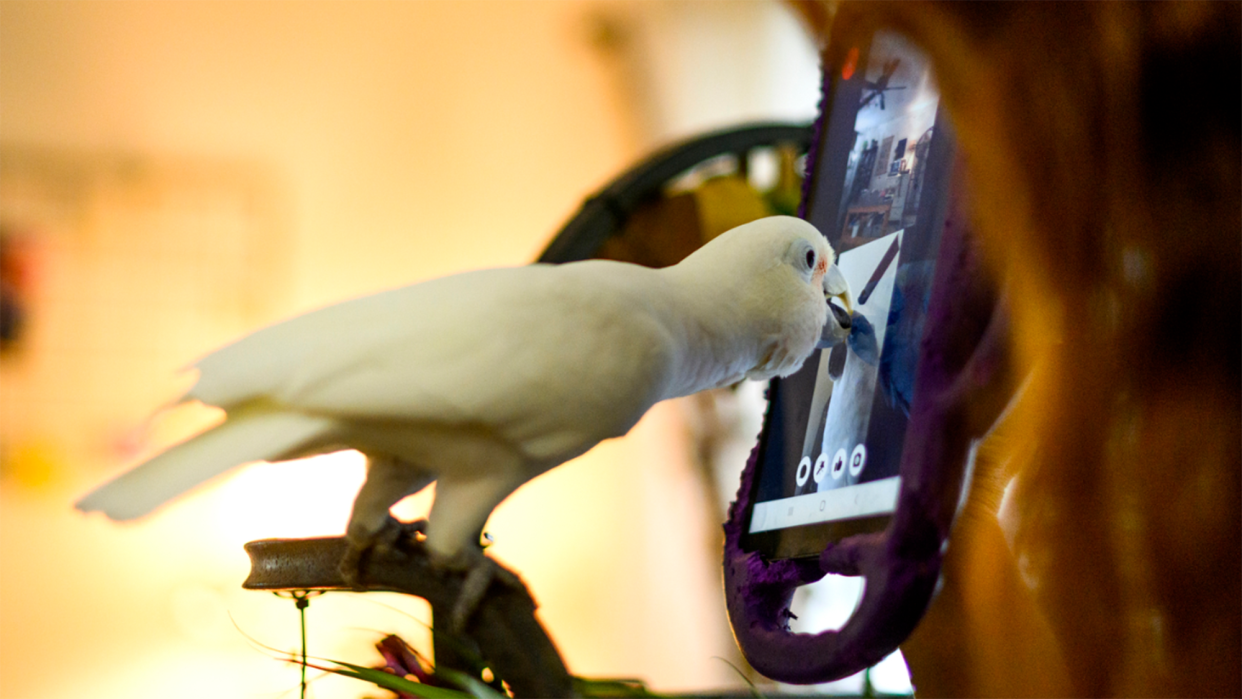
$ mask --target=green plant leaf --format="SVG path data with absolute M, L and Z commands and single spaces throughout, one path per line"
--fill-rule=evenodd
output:
M 758 688 L 746 675 L 740 668 L 725 658 L 718 656 L 713 656 L 713 658 L 722 662 L 728 666 L 748 687 L 752 696 L 756 699 L 764 699 L 764 695 L 760 692 Z
M 336 668 L 309 665 L 317 669 L 369 682 L 379 687 L 428 699 L 463 699 L 473 695 L 458 691 L 411 681 L 385 671 L 333 660 L 326 661 L 341 666 Z M 493 693 L 493 697 L 501 696 Z
M 507 696 L 498 692 L 480 680 L 463 672 L 449 668 L 437 668 L 435 673 L 436 677 L 443 678 L 456 685 L 476 699 L 508 699 Z
M 575 691 L 583 697 L 657 697 L 664 696 L 650 691 L 643 680 L 618 678 L 600 679 L 573 677 Z

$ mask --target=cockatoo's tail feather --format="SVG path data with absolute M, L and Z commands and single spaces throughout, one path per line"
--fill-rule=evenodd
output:
M 226 422 L 175 446 L 91 492 L 75 504 L 78 509 L 86 512 L 101 511 L 114 520 L 132 520 L 148 514 L 163 504 L 200 484 L 241 464 L 258 461 L 276 461 L 310 451 L 332 432 L 333 420 L 295 412 L 281 412 L 260 408 L 250 408 L 231 414 Z

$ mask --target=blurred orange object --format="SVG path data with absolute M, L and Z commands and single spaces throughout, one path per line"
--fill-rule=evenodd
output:
M 63 450 L 49 439 L 26 440 L 6 447 L 3 454 L 3 462 L 0 466 L 0 474 L 25 489 L 34 490 L 44 490 L 56 485 L 65 477 L 67 464 Z
M 995 266 L 1007 275 L 1019 351 L 1037 368 L 1007 422 L 980 448 L 970 494 L 945 561 L 944 587 L 916 632 L 902 647 L 920 696 L 1236 696 L 1242 683 L 1242 375 L 1240 364 L 1242 185 L 1242 120 L 1237 93 L 1242 42 L 1242 5 L 1235 3 L 791 3 L 820 36 L 860 36 L 880 26 L 903 32 L 931 55 L 968 171 L 973 221 Z M 827 46 L 826 65 L 847 65 L 846 46 Z

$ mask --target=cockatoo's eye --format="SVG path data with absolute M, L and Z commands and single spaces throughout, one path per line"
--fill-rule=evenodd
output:
M 796 274 L 809 284 L 815 278 L 817 266 L 824 263 L 823 257 L 812 241 L 801 238 L 796 238 L 782 255 L 784 263 L 792 267 Z
M 810 241 L 802 239 L 796 239 L 788 253 L 788 262 L 802 274 L 807 275 L 813 275 L 819 259 L 818 253 Z

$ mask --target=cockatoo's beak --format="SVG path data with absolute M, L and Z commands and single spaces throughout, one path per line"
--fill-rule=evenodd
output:
M 852 312 L 852 306 L 849 285 L 836 265 L 830 265 L 824 275 L 823 280 L 825 299 L 839 298 L 844 305 L 844 309 L 848 314 Z
M 830 265 L 823 276 L 823 288 L 826 302 L 830 311 L 828 319 L 822 331 L 817 348 L 828 348 L 836 345 L 848 338 L 852 324 L 852 306 L 848 284 L 836 265 Z

